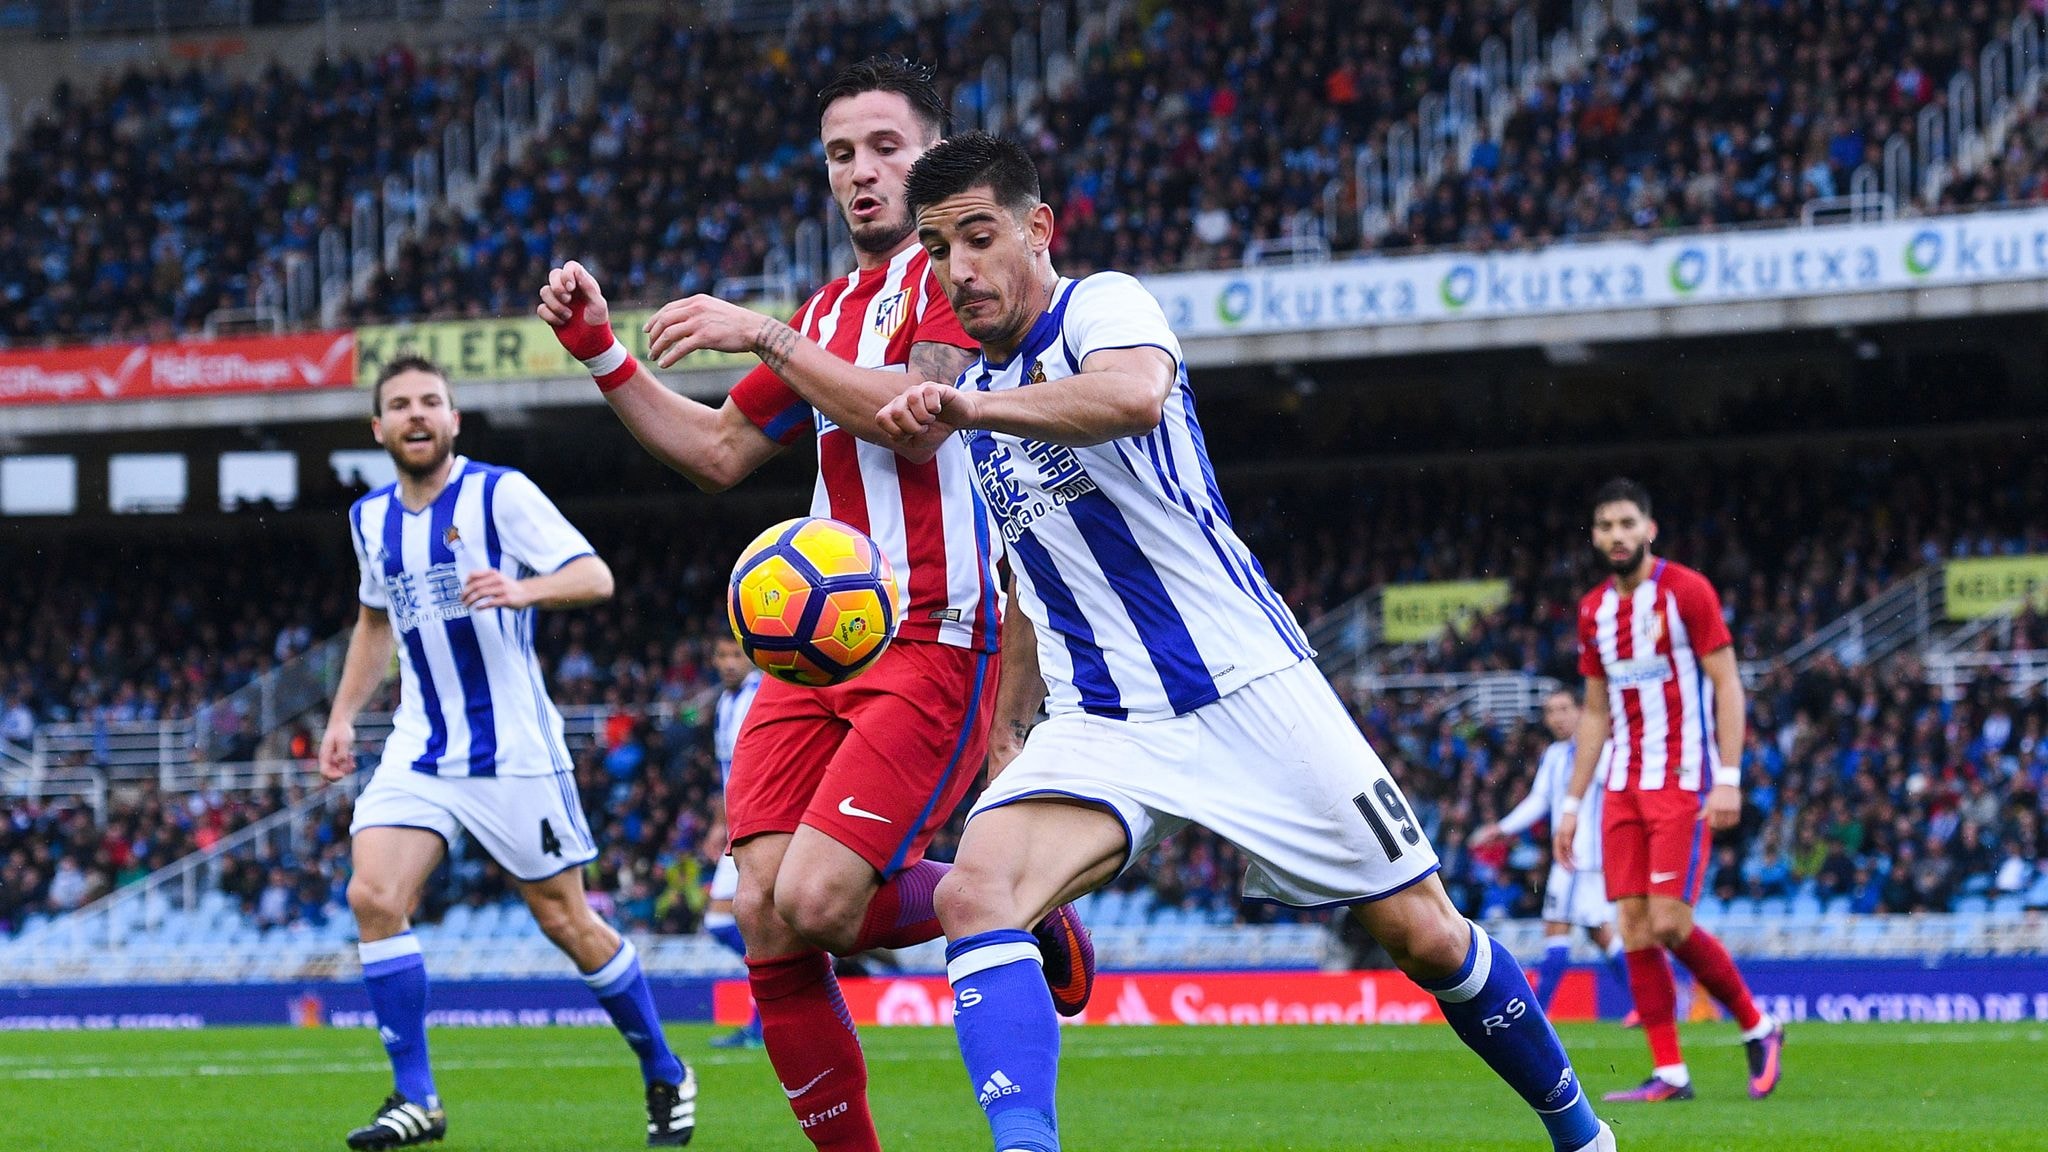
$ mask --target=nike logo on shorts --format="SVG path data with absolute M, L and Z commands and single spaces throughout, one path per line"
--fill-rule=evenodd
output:
M 835 1069 L 829 1067 L 798 1089 L 792 1090 L 782 1085 L 783 1090 L 788 1099 L 793 1101 L 814 1087 Z
M 1652 872 L 1649 878 L 1652 884 L 1659 884 L 1668 882 L 1679 878 L 1681 873 L 1675 872 L 1662 873 Z
M 852 796 L 848 796 L 842 800 L 838 806 L 838 811 L 844 815 L 877 821 L 887 824 L 892 822 L 888 818 L 873 812 L 856 807 Z

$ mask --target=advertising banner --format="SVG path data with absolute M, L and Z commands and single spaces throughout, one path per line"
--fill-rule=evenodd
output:
M 1946 615 L 1951 620 L 1976 619 L 2009 609 L 2024 596 L 2038 609 L 2048 609 L 2048 554 L 2041 555 L 1977 558 L 1948 561 L 1944 567 Z
M 1993 959 L 1928 961 L 1923 959 L 1809 961 L 1742 961 L 1742 971 L 1761 1007 L 1788 1021 L 1816 1020 L 1837 1023 L 1888 1022 L 1938 1023 L 1997 1022 L 2048 1022 L 2048 957 L 2006 957 Z
M 171 1030 L 234 1025 L 373 1027 L 375 1023 L 366 990 L 358 980 L 286 983 L 123 985 L 0 988 L 0 1031 Z M 609 1026 L 610 1019 L 580 980 L 435 980 L 428 1025 L 482 1027 Z M 649 977 L 657 1007 L 664 1019 L 701 1022 L 710 1019 L 711 980 Z
M 353 332 L 326 332 L 285 336 L 149 345 L 116 345 L 46 350 L 0 351 L 0 404 L 65 403 L 349 387 L 355 375 Z
M 563 350 L 546 323 L 534 316 L 372 326 L 357 329 L 356 383 L 368 388 L 391 359 L 408 355 L 424 356 L 444 368 L 454 381 L 536 379 L 580 376 L 587 371 Z M 642 329 L 653 310 L 642 309 L 612 314 L 612 327 L 630 353 L 646 362 L 648 358 L 647 338 Z M 752 354 L 697 352 L 678 364 L 675 370 L 732 366 L 750 368 L 759 361 Z M 787 319 L 795 310 L 790 305 L 762 303 L 748 306 L 766 315 Z
M 1382 591 L 1381 624 L 1383 637 L 1394 644 L 1433 640 L 1447 627 L 1461 627 L 1464 620 L 1474 614 L 1493 610 L 1507 604 L 1510 586 L 1506 580 L 1476 580 L 1389 585 Z
M 1102 973 L 1087 1011 L 1063 1023 L 1120 1025 L 1411 1024 L 1443 1021 L 1436 999 L 1396 971 L 1333 972 L 1231 972 Z M 953 996 L 943 975 L 841 980 L 845 1003 L 857 1026 L 951 1026 Z M 1561 985 L 1550 1017 L 1555 1020 L 1589 1020 L 1595 1017 L 1595 980 L 1590 970 L 1570 973 Z M 743 1025 L 752 1017 L 752 1000 L 745 980 L 718 981 L 714 994 L 714 1021 Z
M 1152 276 L 1143 280 L 1183 338 L 1678 306 L 1791 299 L 1836 294 L 2048 278 L 2048 208 L 1854 225 L 1676 236 L 1652 240 L 1559 244 L 1535 251 L 1486 254 L 1444 253 L 1335 262 L 1321 265 Z

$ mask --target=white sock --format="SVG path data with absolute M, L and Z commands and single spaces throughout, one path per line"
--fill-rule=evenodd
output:
M 1770 1013 L 1764 1013 L 1755 1027 L 1742 1032 L 1741 1037 L 1745 1042 L 1758 1040 L 1770 1034 L 1778 1025 L 1778 1021 Z
M 1653 1076 L 1675 1087 L 1684 1087 L 1689 1086 L 1690 1080 L 1689 1070 L 1686 1064 L 1680 1063 L 1675 1065 L 1659 1066 L 1653 1069 Z

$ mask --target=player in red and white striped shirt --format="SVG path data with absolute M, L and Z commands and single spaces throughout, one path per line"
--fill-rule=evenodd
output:
M 896 639 L 873 668 L 847 684 L 819 690 L 764 680 L 741 729 L 727 787 L 727 815 L 740 884 L 734 905 L 768 1054 L 807 1139 L 830 1152 L 880 1152 L 866 1097 L 866 1068 L 827 955 L 909 946 L 939 935 L 931 894 L 946 866 L 923 858 L 928 842 L 965 797 L 988 757 L 998 681 L 999 620 L 994 545 L 963 444 L 950 438 L 924 463 L 896 455 L 875 416 L 911 379 L 952 382 L 975 358 L 975 342 L 964 333 L 915 239 L 903 192 L 909 168 L 943 133 L 945 110 L 926 69 L 897 59 L 854 64 L 820 94 L 821 134 L 831 189 L 851 231 L 857 268 L 817 292 L 787 324 L 705 295 L 660 308 L 647 326 L 650 353 L 664 368 L 701 349 L 756 353 L 762 361 L 716 410 L 671 392 L 616 341 L 597 280 L 575 261 L 551 272 L 538 313 L 591 372 L 613 407 L 644 447 L 707 491 L 729 488 L 799 438 L 815 435 L 821 467 L 811 510 L 863 529 L 888 554 L 908 599 Z M 1038 926 L 1046 976 L 1062 1012 L 1079 1012 L 1092 981 L 1092 950 L 1070 906 Z
M 1740 768 L 1745 722 L 1743 690 L 1719 596 L 1703 574 L 1651 554 L 1656 532 L 1648 492 L 1630 480 L 1614 480 L 1595 494 L 1593 543 L 1614 574 L 1582 599 L 1578 617 L 1580 664 L 1587 686 L 1573 777 L 1555 835 L 1555 858 L 1569 861 L 1579 807 L 1610 735 L 1614 746 L 1602 832 L 1608 898 L 1615 901 L 1634 998 L 1653 1057 L 1654 1073 L 1639 1089 L 1607 1095 L 1609 1101 L 1689 1100 L 1693 1094 L 1675 1028 L 1675 989 L 1665 950 L 1676 956 L 1741 1025 L 1750 1063 L 1749 1094 L 1764 1098 L 1777 1086 L 1784 1029 L 1757 1007 L 1733 960 L 1718 940 L 1692 923 L 1713 831 L 1735 827 L 1741 815 Z

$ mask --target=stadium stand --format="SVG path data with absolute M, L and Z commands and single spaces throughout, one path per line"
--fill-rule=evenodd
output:
M 1668 555 L 1698 560 L 1726 591 L 1743 658 L 1754 663 L 1748 811 L 1742 830 L 1725 839 L 1708 885 L 1713 906 L 1838 904 L 1868 910 L 2012 909 L 2048 904 L 2048 870 L 2040 830 L 2048 709 L 2038 685 L 2011 699 L 1998 681 L 1967 682 L 1949 699 L 1909 653 L 1876 665 L 1845 663 L 1826 649 L 1795 669 L 1770 659 L 1941 558 L 2042 550 L 2043 465 L 2022 441 L 1981 444 L 1966 456 L 1902 444 L 1883 466 L 1811 453 L 1796 462 L 1649 461 Z M 574 513 L 619 574 L 617 599 L 593 611 L 543 616 L 540 641 L 555 698 L 592 725 L 578 752 L 578 785 L 604 851 L 591 887 L 623 925 L 676 931 L 693 927 L 721 831 L 705 721 L 714 691 L 707 643 L 721 632 L 722 557 L 738 548 L 745 526 L 655 510 L 601 511 Z M 1598 580 L 1571 511 L 1599 474 L 1547 465 L 1525 471 L 1445 468 L 1357 489 L 1350 519 L 1330 519 L 1331 492 L 1248 486 L 1238 516 L 1281 588 L 1309 619 L 1381 583 L 1480 575 L 1509 577 L 1510 605 L 1436 641 L 1376 653 L 1377 674 L 1499 674 L 1575 680 L 1572 623 L 1577 594 Z M 128 580 L 94 548 L 48 549 L 45 569 L 19 572 L 0 631 L 15 653 L 8 723 L 32 743 L 36 722 L 175 718 L 340 626 L 351 611 L 343 580 L 304 573 L 304 557 L 334 545 L 330 515 L 307 512 L 288 522 L 309 541 L 219 546 L 205 559 Z M 1532 770 L 1544 738 L 1519 715 L 1477 713 L 1442 690 L 1374 688 L 1337 677 L 1367 735 L 1401 777 L 1445 863 L 1445 879 L 1468 912 L 1493 916 L 1531 913 L 1548 858 L 1540 835 L 1472 854 L 1461 847 L 1469 830 L 1503 813 Z M 71 857 L 94 892 L 104 891 L 137 851 L 156 864 L 278 805 L 259 794 L 225 817 L 216 796 L 202 813 L 180 798 L 117 802 L 93 837 L 72 829 L 90 814 L 82 803 L 12 809 L 17 859 L 5 880 L 12 923 L 73 903 L 57 886 L 57 862 Z M 1103 896 L 1103 916 L 1140 923 L 1213 923 L 1274 916 L 1235 899 L 1244 862 L 1228 844 L 1193 833 L 1160 850 Z M 235 910 L 276 927 L 344 920 L 346 809 L 325 813 L 304 858 L 245 861 L 216 880 Z M 504 874 L 474 850 L 453 860 L 431 902 L 462 923 L 512 895 Z M 1973 648 L 2028 652 L 2048 644 L 2048 623 L 2027 611 L 1969 641 Z M 687 533 L 693 549 L 660 546 Z
M 1195 11 L 1122 12 L 1013 128 L 1032 145 L 1062 224 L 1057 255 L 1071 272 L 1109 266 L 1137 272 L 1232 266 L 1263 249 L 1348 253 L 1456 246 L 1485 250 L 1620 233 L 1791 222 L 1853 194 L 1913 199 L 1897 173 L 1939 173 L 1937 203 L 1958 207 L 2035 202 L 2044 192 L 2041 115 L 2001 103 L 2014 75 L 1976 95 L 1979 58 L 2033 8 L 2016 0 L 1845 9 L 1823 3 L 1705 6 L 1674 0 L 1616 6 L 1631 18 L 1597 30 L 1582 61 L 1529 72 L 1513 104 L 1456 134 L 1459 87 L 1507 67 L 1499 52 L 1570 23 L 1565 4 L 1526 5 L 1512 21 L 1497 5 L 1312 3 L 1281 6 L 1235 0 Z M 593 103 L 506 156 L 479 197 L 443 203 L 358 281 L 347 313 L 359 319 L 519 314 L 550 263 L 577 256 L 605 272 L 620 302 L 657 302 L 698 291 L 802 291 L 828 274 L 810 98 L 839 61 L 878 51 L 910 53 L 960 81 L 955 112 L 986 124 L 1008 98 L 982 62 L 1009 55 L 1016 34 L 1080 28 L 1086 6 L 1062 6 L 1029 29 L 1010 5 L 976 4 L 871 20 L 814 8 L 784 37 L 671 25 L 613 45 Z M 536 55 L 526 50 L 444 52 L 425 59 L 398 47 L 240 84 L 201 70 L 133 72 L 90 93 L 61 87 L 11 158 L 0 205 L 0 294 L 30 306 L 10 310 L 6 340 L 160 336 L 196 328 L 212 310 L 253 306 L 363 202 L 373 202 L 485 94 L 534 91 Z M 1371 229 L 1360 210 L 1367 199 L 1388 200 L 1388 153 L 1432 147 L 1431 130 L 1460 149 Z M 2004 145 L 1965 165 L 1956 134 L 1964 128 Z M 710 142 L 740 137 L 756 143 L 744 154 Z

